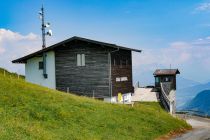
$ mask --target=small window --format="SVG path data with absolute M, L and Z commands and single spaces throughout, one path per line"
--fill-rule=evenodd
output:
M 126 61 L 126 66 L 130 65 L 129 64 L 127 58 Z
M 119 56 L 114 56 L 114 58 L 112 59 L 112 63 L 115 67 L 116 66 L 120 65 L 120 61 Z
M 77 54 L 77 66 L 81 66 L 81 54 Z
M 85 66 L 85 54 L 77 54 L 77 66 Z
M 121 81 L 128 81 L 128 78 L 126 77 L 121 77 Z
M 116 82 L 119 82 L 128 81 L 128 77 L 117 77 L 116 80 Z
M 120 68 L 124 68 L 122 67 L 126 66 L 126 59 L 121 59 L 120 62 Z
M 169 78 L 167 76 L 165 79 L 166 82 L 169 82 Z
M 121 59 L 120 61 L 120 68 L 124 67 L 123 66 L 123 63 Z
M 41 62 L 43 61 L 39 62 L 39 68 L 40 70 L 43 69 L 43 62 Z
M 116 65 L 116 59 L 114 57 L 113 64 L 115 67 Z
M 160 81 L 159 77 L 155 77 L 155 82 L 157 83 L 161 82 Z
M 120 82 L 121 80 L 120 76 L 119 78 L 118 76 L 116 79 L 116 82 Z
M 81 61 L 82 59 L 81 64 L 83 66 L 85 66 L 85 54 L 80 55 L 82 56 L 82 58 Z
M 126 60 L 124 58 L 122 61 L 122 65 L 125 66 L 126 64 Z
M 126 66 L 132 65 L 131 64 L 131 63 L 130 59 L 126 59 Z

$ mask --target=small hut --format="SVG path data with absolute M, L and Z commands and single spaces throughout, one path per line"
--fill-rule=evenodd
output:
M 171 89 L 177 90 L 176 89 L 176 75 L 181 73 L 179 71 L 178 69 L 158 69 L 154 72 L 153 76 L 154 74 L 155 80 L 155 88 L 158 89 L 160 88 L 160 83 L 165 82 L 171 82 Z

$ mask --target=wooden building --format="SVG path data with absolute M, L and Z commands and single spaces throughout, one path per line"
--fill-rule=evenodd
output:
M 157 89 L 160 88 L 160 83 L 163 82 L 171 82 L 171 89 L 177 90 L 176 89 L 176 75 L 181 73 L 179 71 L 178 69 L 158 69 L 154 72 L 153 76 L 154 74 L 155 80 L 155 86 Z
M 141 50 L 133 49 L 120 46 L 113 44 L 101 42 L 84 38 L 78 37 L 73 37 L 66 40 L 41 50 L 18 59 L 11 61 L 14 63 L 25 63 L 25 72 L 26 80 L 30 82 L 58 90 L 71 92 L 80 95 L 88 96 L 98 98 L 108 98 L 117 96 L 119 92 L 123 94 L 133 93 L 132 66 L 132 51 L 141 52 Z M 46 61 L 46 66 L 47 78 L 43 76 L 43 61 L 42 56 L 45 52 L 47 56 Z

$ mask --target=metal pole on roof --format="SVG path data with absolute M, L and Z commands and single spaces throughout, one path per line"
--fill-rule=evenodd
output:
M 112 53 L 119 51 L 119 46 L 116 50 L 110 51 L 109 50 L 108 56 L 109 70 L 109 85 L 110 99 L 110 103 L 112 103 L 112 95 L 113 97 L 112 88 L 112 71 L 111 73 L 112 67 L 111 54 Z
M 42 15 L 41 19 L 42 23 L 41 27 L 42 33 L 42 44 L 43 42 L 42 47 L 43 49 L 46 48 L 46 44 L 45 33 L 45 24 L 44 17 L 45 19 L 44 14 L 44 8 L 42 4 L 41 11 L 41 17 Z
M 46 35 L 52 36 L 52 31 L 50 30 L 47 32 L 44 30 L 49 27 L 50 27 L 50 23 L 46 23 L 45 25 L 45 21 L 44 8 L 42 4 L 41 11 L 39 13 L 41 21 L 42 38 L 42 49 L 45 49 L 46 47 Z M 47 64 L 46 59 L 47 56 L 45 52 L 43 52 L 43 77 L 46 78 L 48 77 L 47 73 L 46 62 Z

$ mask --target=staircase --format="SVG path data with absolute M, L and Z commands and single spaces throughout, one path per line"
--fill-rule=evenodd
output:
M 171 82 L 163 82 L 159 85 L 161 85 L 160 91 L 159 98 L 162 104 L 166 110 L 167 111 L 171 113 L 172 114 L 176 113 L 175 112 L 176 107 L 175 104 L 175 90 L 172 89 Z
M 139 86 L 139 82 L 137 82 L 134 86 L 134 93 L 131 98 L 131 101 L 134 102 L 142 101 L 151 102 L 156 102 L 160 101 L 165 109 L 167 111 L 171 113 L 172 114 L 174 114 L 176 110 L 175 101 L 175 92 L 176 92 L 172 87 L 172 83 L 170 82 L 161 82 L 160 84 L 160 88 L 156 89 L 150 88 L 144 88 Z
M 132 97 L 131 96 L 131 101 L 134 102 L 142 101 L 147 102 L 158 102 L 158 92 L 153 92 L 153 88 L 142 88 L 138 87 L 140 88 L 135 88 L 135 91 Z

